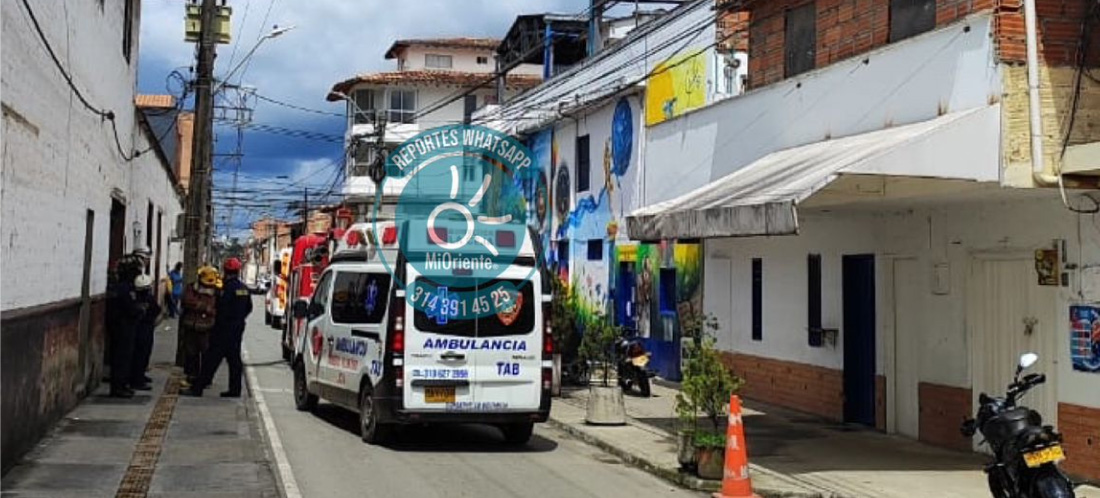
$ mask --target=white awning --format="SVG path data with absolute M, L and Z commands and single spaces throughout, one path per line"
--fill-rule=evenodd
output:
M 982 181 L 997 181 L 999 177 L 1000 104 L 949 114 L 928 121 L 801 146 L 771 153 L 722 178 L 681 196 L 636 210 L 626 220 L 627 234 L 632 240 L 648 240 L 797 234 L 798 228 L 797 205 L 845 174 L 900 176 Z

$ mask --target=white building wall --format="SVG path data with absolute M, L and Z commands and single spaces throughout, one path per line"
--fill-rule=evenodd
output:
M 127 249 L 131 248 L 130 226 L 136 219 L 144 225 L 147 198 L 158 198 L 157 205 L 171 206 L 175 201 L 164 188 L 165 175 L 152 152 L 128 164 L 117 151 L 110 123 L 83 108 L 47 54 L 22 6 L 13 2 L 2 10 L 2 94 L 4 130 L 0 203 L 2 257 L 0 309 L 9 310 L 79 297 L 81 289 L 81 268 L 86 209 L 95 211 L 94 250 L 91 275 L 91 295 L 105 292 L 111 193 L 115 192 L 127 201 Z M 121 53 L 123 2 L 33 2 L 34 11 L 53 49 L 91 104 L 114 112 L 120 142 L 125 151 L 147 147 L 135 123 L 134 102 L 140 12 L 134 12 L 134 44 L 129 64 Z
M 400 57 L 404 62 L 403 70 L 447 70 L 438 68 L 427 68 L 425 55 L 429 54 L 452 55 L 452 66 L 449 70 L 462 72 L 493 73 L 496 69 L 496 56 L 494 50 L 457 49 L 451 48 L 412 46 L 404 50 Z M 523 64 L 511 70 L 508 74 L 542 75 L 542 66 L 535 64 Z M 487 58 L 485 63 L 478 62 L 478 57 Z
M 565 168 L 569 173 L 570 201 L 566 217 L 552 224 L 551 240 L 570 239 L 570 278 L 577 282 L 579 291 L 587 304 L 594 306 L 608 303 L 611 281 L 609 270 L 613 257 L 610 249 L 616 245 L 635 244 L 626 237 L 624 217 L 638 207 L 636 185 L 639 174 L 640 124 L 642 116 L 642 101 L 639 95 L 633 94 L 614 99 L 571 120 L 559 121 L 553 132 L 554 147 L 557 152 L 557 168 Z M 620 101 L 629 106 L 631 118 L 630 127 L 629 160 L 622 175 L 615 174 L 613 163 L 613 121 Z M 588 190 L 577 192 L 578 173 L 576 150 L 577 138 L 586 134 L 589 140 L 589 155 Z M 587 243 L 591 240 L 600 240 L 603 245 L 602 258 L 598 261 L 588 261 Z M 614 239 L 614 245 L 609 244 L 609 227 L 612 223 L 619 227 Z M 551 175 L 548 179 L 554 189 L 558 186 Z M 566 228 L 561 228 L 562 223 L 568 224 Z
M 840 62 L 714 104 L 648 128 L 644 198 L 646 205 L 674 198 L 731 173 L 772 152 L 804 144 L 932 119 L 945 113 L 985 106 L 1000 99 L 1001 77 L 994 58 L 991 17 L 985 13 L 932 32 L 881 48 L 860 57 Z
M 1074 215 L 1063 208 L 1055 193 L 1048 191 L 1042 199 L 1014 197 L 1011 191 L 994 200 L 945 202 L 936 207 L 915 207 L 911 209 L 849 210 L 804 214 L 800 219 L 802 234 L 789 237 L 706 240 L 706 269 L 717 259 L 729 259 L 731 270 L 731 294 L 728 301 L 714 294 L 724 288 L 717 280 L 724 277 L 708 271 L 704 292 L 708 312 L 730 317 L 721 327 L 719 342 L 721 349 L 842 370 L 844 331 L 834 347 L 810 347 L 807 342 L 806 321 L 807 280 L 806 259 L 809 252 L 822 254 L 822 327 L 842 329 L 841 255 L 875 253 L 876 263 L 878 373 L 889 376 L 892 368 L 893 321 L 892 285 L 904 286 L 921 301 L 915 307 L 921 310 L 919 350 L 898 352 L 918 356 L 919 381 L 964 388 L 972 386 L 966 297 L 968 268 L 975 254 L 1014 251 L 1027 256 L 1036 249 L 1050 247 L 1053 239 L 1066 239 L 1068 260 L 1087 270 L 1071 274 L 1070 286 L 1053 289 L 1054 323 L 1040 323 L 1039 328 L 1056 346 L 1056 387 L 1059 401 L 1100 408 L 1100 376 L 1072 371 L 1069 355 L 1068 307 L 1073 303 L 1100 301 L 1098 268 L 1100 264 L 1100 232 L 1087 216 Z M 751 340 L 751 261 L 754 256 L 764 258 L 764 322 L 762 342 Z M 918 263 L 923 276 L 911 281 L 893 282 L 892 260 L 912 258 Z M 931 293 L 933 266 L 946 263 L 949 269 L 949 292 L 943 296 Z M 728 302 L 731 312 L 721 309 Z

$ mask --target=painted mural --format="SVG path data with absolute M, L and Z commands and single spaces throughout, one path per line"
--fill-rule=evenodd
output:
M 687 111 L 701 107 L 706 103 L 707 79 L 707 58 L 705 50 L 693 53 L 675 56 L 657 64 L 646 84 L 646 125 L 651 126 L 681 115 Z
M 638 198 L 635 194 L 638 171 L 636 145 L 640 121 L 639 106 L 648 104 L 633 96 L 620 98 L 611 105 L 584 117 L 584 133 L 589 135 L 593 168 L 590 191 L 575 194 L 574 145 L 577 133 L 546 130 L 533 134 L 528 141 L 541 182 L 532 180 L 524 189 L 532 225 L 540 234 L 549 265 L 561 279 L 570 285 L 577 298 L 577 314 L 582 321 L 601 315 L 612 317 L 616 323 L 644 338 L 650 351 L 654 353 L 652 366 L 665 378 L 679 380 L 679 339 L 681 318 L 702 305 L 702 249 L 700 244 L 667 242 L 657 244 L 632 242 L 621 229 L 625 216 L 638 207 Z M 695 96 L 680 101 L 693 106 Z
M 618 323 L 635 329 L 638 335 L 646 340 L 647 348 L 654 353 L 652 366 L 666 379 L 676 380 L 680 379 L 679 342 L 683 319 L 702 309 L 703 270 L 702 246 L 697 243 L 662 242 L 617 246 L 612 266 L 618 270 L 612 273 Z

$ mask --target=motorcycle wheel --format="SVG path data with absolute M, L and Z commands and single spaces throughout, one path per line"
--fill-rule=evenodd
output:
M 1002 472 L 994 471 L 988 474 L 987 479 L 989 489 L 992 497 L 995 498 L 1015 498 Z
M 651 389 L 650 382 L 648 374 L 645 370 L 641 369 L 636 369 L 637 385 L 638 385 L 641 396 L 646 397 L 650 397 L 651 393 Z
M 1072 486 L 1066 478 L 1059 472 L 1049 469 L 1034 480 L 1034 491 L 1033 496 L 1036 498 L 1074 498 L 1075 494 Z

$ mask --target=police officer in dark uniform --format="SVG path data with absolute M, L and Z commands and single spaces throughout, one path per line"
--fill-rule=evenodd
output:
M 186 394 L 194 396 L 201 396 L 204 389 L 210 385 L 223 357 L 229 365 L 228 390 L 221 393 L 221 397 L 239 397 L 241 393 L 243 370 L 243 364 L 241 358 L 241 347 L 246 319 L 252 310 L 251 294 L 246 286 L 240 281 L 239 276 L 242 265 L 238 258 L 228 258 L 223 265 L 223 285 L 218 296 L 214 329 L 212 333 L 209 351 L 204 355 L 201 375 Z

